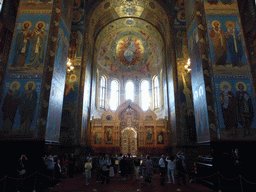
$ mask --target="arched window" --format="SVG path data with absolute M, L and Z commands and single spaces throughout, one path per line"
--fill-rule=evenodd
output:
M 0 13 L 2 11 L 2 7 L 4 0 L 0 0 Z
M 141 83 L 140 92 L 141 102 L 141 106 L 144 111 L 145 111 L 149 108 L 150 102 L 149 87 L 149 82 L 147 80 L 143 80 Z
M 106 90 L 106 78 L 103 76 L 101 76 L 100 83 L 100 108 L 105 108 L 105 104 Z
M 111 110 L 116 110 L 119 104 L 119 84 L 117 80 L 112 80 L 111 82 L 111 86 L 110 101 L 110 106 Z
M 158 76 L 155 76 L 153 80 L 153 87 L 154 101 L 154 109 L 160 108 L 159 107 L 159 103 L 160 103 L 159 99 L 160 101 L 159 92 L 160 88 Z
M 134 85 L 132 81 L 128 81 L 126 84 L 125 89 L 126 100 L 130 99 L 130 100 L 134 101 Z

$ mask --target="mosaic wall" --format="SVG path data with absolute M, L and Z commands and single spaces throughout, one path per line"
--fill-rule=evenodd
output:
M 1 104 L 0 119 L 0 127 L 2 127 L 2 130 L 6 136 L 18 135 L 20 136 L 24 135 L 25 136 L 34 136 L 38 106 L 39 102 L 39 98 L 41 83 L 40 75 L 37 76 L 37 80 L 34 75 L 8 75 L 5 83 L 5 87 L 3 95 L 3 99 Z
M 238 15 L 231 15 L 235 9 L 238 13 L 238 9 L 235 1 L 222 1 L 215 4 L 214 6 L 218 6 L 218 15 L 211 13 L 206 16 L 209 37 L 210 51 L 211 58 L 214 72 L 216 96 L 217 100 L 217 106 L 219 121 L 220 135 L 222 139 L 226 139 L 233 138 L 242 139 L 246 137 L 250 139 L 255 131 L 250 129 L 256 127 L 256 121 L 254 113 L 255 102 L 250 74 L 250 72 L 243 35 L 241 28 L 240 19 Z M 224 10 L 227 5 L 233 6 L 233 11 L 228 12 L 221 14 L 221 10 Z M 212 6 L 212 2 L 208 2 L 208 9 Z
M 0 123 L 2 128 L 2 131 L 9 136 L 14 136 L 16 135 L 28 137 L 36 137 L 38 130 L 36 130 L 37 120 L 37 115 L 39 110 L 40 92 L 42 80 L 43 64 L 45 61 L 45 55 L 48 36 L 50 18 L 49 9 L 52 8 L 52 2 L 42 3 L 44 2 L 34 2 L 22 1 L 19 5 L 19 14 L 16 19 L 15 27 L 9 56 L 6 76 L 1 107 Z M 32 6 L 34 10 L 30 10 Z M 11 106 L 13 107 L 6 107 Z

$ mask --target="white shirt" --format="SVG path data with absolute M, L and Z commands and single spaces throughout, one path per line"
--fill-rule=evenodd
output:
M 160 158 L 159 163 L 160 167 L 165 167 L 165 163 L 163 158 Z
M 167 167 L 172 170 L 174 170 L 176 166 L 176 165 L 175 161 L 168 160 L 166 157 L 166 160 L 168 163 Z

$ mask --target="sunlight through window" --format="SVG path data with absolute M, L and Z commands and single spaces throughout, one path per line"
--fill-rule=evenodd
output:
M 105 101 L 106 87 L 106 80 L 104 76 L 101 76 L 100 85 L 100 106 L 101 108 L 105 108 Z
M 125 92 L 126 90 L 126 100 L 130 100 L 129 99 L 133 101 L 134 101 L 134 86 L 133 82 L 129 81 L 126 83 Z
M 159 98 L 160 100 L 159 95 L 159 83 L 158 76 L 156 76 L 153 81 L 154 96 L 154 107 L 155 109 L 159 108 Z
M 118 81 L 114 80 L 111 83 L 111 89 L 110 102 L 110 106 L 111 110 L 116 110 L 118 106 L 119 102 L 119 88 Z
M 149 107 L 150 100 L 149 89 L 149 82 L 147 80 L 143 80 L 141 83 L 141 106 L 144 111 L 146 111 Z

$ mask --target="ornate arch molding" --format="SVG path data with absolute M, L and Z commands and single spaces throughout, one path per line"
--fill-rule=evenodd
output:
M 108 110 L 102 114 L 101 119 L 101 120 L 105 121 L 106 120 L 115 120 L 113 121 L 117 120 L 117 118 L 115 114 L 116 113 L 114 113 L 110 110 Z
M 131 101 L 127 101 L 125 102 L 117 108 L 116 112 L 115 113 L 116 117 L 120 118 L 120 114 L 125 110 L 129 108 L 131 108 L 133 110 L 137 111 L 140 115 L 140 116 L 139 120 L 143 120 L 142 117 L 144 113 L 144 112 L 140 107 L 140 106 L 136 104 Z

